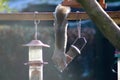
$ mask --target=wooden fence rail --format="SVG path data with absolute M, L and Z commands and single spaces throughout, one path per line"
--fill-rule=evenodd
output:
M 44 20 L 42 21 L 49 20 L 54 20 L 54 15 L 53 14 L 55 13 L 51 12 L 39 12 L 36 14 L 33 12 L 24 12 L 20 13 L 0 13 L 0 21 L 8 20 L 11 21 L 15 21 L 26 20 L 30 21 L 31 20 Z M 68 18 L 66 19 L 70 20 L 85 19 L 89 19 L 89 17 L 86 12 L 81 12 L 77 13 L 75 12 L 71 12 L 68 16 Z M 110 17 L 118 24 L 120 24 L 120 11 L 111 11 L 107 12 Z M 76 17 L 77 14 L 77 19 Z

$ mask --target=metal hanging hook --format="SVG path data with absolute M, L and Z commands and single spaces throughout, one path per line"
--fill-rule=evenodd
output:
M 78 33 L 78 37 L 75 42 L 74 44 L 74 46 L 75 44 L 77 48 L 78 47 L 78 49 L 81 51 L 85 46 L 87 42 L 86 38 L 81 36 L 81 19 L 79 17 L 79 11 L 76 11 L 76 21 Z M 79 46 L 78 46 L 76 44 L 79 44 Z
M 40 22 L 40 20 L 38 20 L 37 21 L 36 16 L 38 13 L 36 10 L 34 13 L 34 19 L 35 29 L 35 33 L 34 37 L 36 41 L 37 39 L 38 33 L 37 28 L 38 30 L 38 25 Z
M 77 26 L 78 34 L 78 38 L 81 38 L 81 19 L 79 19 L 79 13 L 78 15 L 79 11 L 76 11 L 77 17 L 76 15 L 77 21 L 76 20 Z

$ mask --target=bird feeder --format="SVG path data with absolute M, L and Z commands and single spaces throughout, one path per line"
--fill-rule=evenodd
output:
M 42 47 L 49 47 L 49 45 L 43 43 L 39 40 L 33 40 L 29 43 L 24 45 L 24 46 L 28 46 L 29 48 L 29 62 L 25 63 L 25 65 L 29 65 L 29 80 L 43 80 L 43 64 L 47 64 L 47 62 L 44 62 L 43 59 L 42 51 Z
M 36 38 L 27 44 L 23 45 L 24 46 L 28 46 L 29 48 L 29 60 L 26 64 L 25 62 L 25 65 L 29 65 L 29 80 L 43 80 L 43 64 L 47 64 L 48 63 L 43 61 L 42 47 L 51 47 L 48 45 L 43 43 L 39 40 L 37 39 L 38 33 L 37 34 L 37 29 L 39 22 L 40 21 L 34 20 L 35 28 L 35 33 L 34 38 Z M 35 18 L 35 15 L 39 12 L 35 12 L 34 16 Z

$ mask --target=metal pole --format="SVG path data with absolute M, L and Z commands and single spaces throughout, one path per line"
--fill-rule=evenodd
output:
M 118 75 L 118 80 L 120 80 L 120 59 L 119 57 L 117 63 L 118 70 L 117 70 L 118 72 L 117 77 Z
M 118 79 L 116 80 L 120 80 L 120 51 L 116 49 L 115 53 L 115 57 L 117 57 L 117 77 Z

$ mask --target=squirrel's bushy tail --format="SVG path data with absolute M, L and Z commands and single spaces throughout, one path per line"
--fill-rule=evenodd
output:
M 56 7 L 55 12 L 55 19 L 57 19 L 58 24 L 63 24 L 61 23 L 65 20 L 63 19 L 66 19 L 71 10 L 70 7 L 64 6 L 63 6 L 60 4 Z

